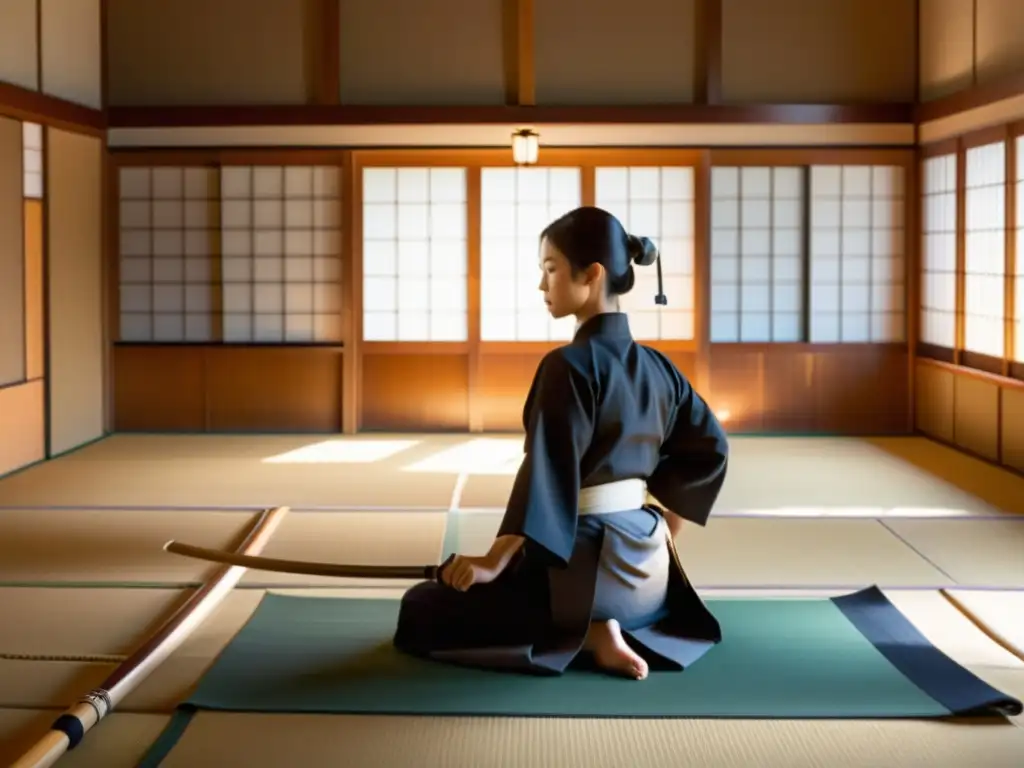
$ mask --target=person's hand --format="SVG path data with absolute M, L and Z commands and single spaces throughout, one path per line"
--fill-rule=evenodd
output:
M 455 589 L 464 592 L 476 584 L 486 584 L 497 578 L 502 570 L 489 557 L 456 555 L 452 561 L 446 566 L 441 576 L 442 582 Z

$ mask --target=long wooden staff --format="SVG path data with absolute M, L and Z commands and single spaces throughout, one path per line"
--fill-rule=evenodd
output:
M 222 568 L 190 597 L 169 619 L 126 660 L 120 664 L 100 686 L 88 693 L 56 719 L 48 732 L 10 768 L 44 768 L 54 765 L 65 752 L 76 747 L 90 730 L 109 713 L 156 668 L 180 646 L 227 596 L 246 572 L 244 567 L 230 565 Z M 289 510 L 286 506 L 263 511 L 237 551 L 246 554 L 255 554 L 262 550 Z
M 190 545 L 175 541 L 170 541 L 163 547 L 166 551 L 184 556 L 212 562 L 242 566 L 248 569 L 337 578 L 399 579 L 418 580 L 422 579 L 435 580 L 439 569 L 438 565 L 401 566 L 353 565 L 280 559 L 229 552 Z

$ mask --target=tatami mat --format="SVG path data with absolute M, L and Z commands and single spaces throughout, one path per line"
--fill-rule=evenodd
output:
M 465 437 L 426 435 L 413 436 L 391 435 L 350 437 L 180 436 L 115 435 L 62 457 L 0 479 L 0 503 L 4 506 L 149 506 L 154 505 L 206 507 L 241 506 L 256 508 L 283 505 L 297 507 L 381 507 L 448 509 L 459 471 L 424 471 L 422 463 L 449 445 L 465 441 Z
M 204 511 L 40 510 L 0 510 L 0 585 L 26 583 L 60 583 L 184 585 L 198 583 L 218 566 L 164 552 L 163 546 L 172 539 L 207 547 L 232 548 L 243 536 L 257 513 Z M 361 564 L 418 565 L 437 563 L 441 548 L 446 512 L 294 512 L 286 516 L 263 553 L 270 557 L 297 558 Z M 313 584 L 344 585 L 348 580 L 326 580 L 288 574 L 250 571 L 243 577 L 242 586 Z
M 443 512 L 312 512 L 288 515 L 262 553 L 269 557 L 364 565 L 425 565 L 438 563 L 445 533 L 447 513 Z M 360 586 L 364 587 L 382 585 L 411 586 L 415 581 L 322 578 L 290 574 L 254 571 L 249 570 L 240 583 L 249 586 L 294 586 L 301 585 Z
M 642 766 L 674 768 L 681 764 L 719 768 L 758 766 L 950 766 L 1017 766 L 1024 743 L 1024 730 L 1012 726 L 901 721 L 892 722 L 834 721 L 626 720 L 374 717 L 233 714 L 201 712 L 163 765 L 167 768 L 227 765 L 268 766 L 345 764 L 349 765 L 486 766 Z M 1024 690 L 1023 664 L 990 642 L 936 593 L 888 592 L 890 598 L 932 642 L 990 682 L 1016 693 Z M 746 596 L 747 591 L 715 592 L 716 596 Z
M 235 547 L 255 519 L 256 513 L 199 511 L 61 510 L 0 510 L 0 582 L 51 582 L 122 583 L 146 582 L 172 584 L 198 583 L 215 570 L 217 566 L 168 554 L 161 550 L 170 539 L 182 539 L 198 545 L 225 549 Z
M 78 747 L 64 754 L 59 761 L 60 768 L 134 768 L 169 721 L 169 715 L 150 714 L 114 713 L 92 730 Z M 0 709 L 0 765 L 8 765 L 20 757 L 48 731 L 51 723 L 61 713 L 56 710 Z
M 490 719 L 263 715 L 202 712 L 193 721 L 163 767 L 327 765 L 508 766 L 678 766 L 683 755 L 687 765 L 721 768 L 757 766 L 1017 766 L 1024 746 L 1024 729 L 994 725 L 906 722 L 631 720 Z M 261 590 L 236 591 L 176 654 L 122 704 L 122 709 L 87 736 L 85 744 L 65 758 L 69 765 L 135 766 L 143 744 L 153 743 L 167 719 L 126 714 L 141 709 L 169 712 L 181 700 L 256 607 Z M 991 641 L 936 592 L 886 591 L 889 598 L 935 645 L 988 682 L 1018 696 L 1024 695 L 1024 664 Z M 69 703 L 109 674 L 109 666 L 52 662 L 8 662 L 0 676 L 24 692 L 16 705 L 4 700 L 0 705 L 52 709 Z M 18 753 L 43 731 L 54 713 L 0 711 L 0 749 Z M 122 647 L 132 631 L 128 622 L 148 620 L 156 599 L 138 601 L 135 615 L 115 605 L 121 590 L 109 590 L 111 599 L 95 599 L 98 618 L 125 621 L 124 635 L 110 634 L 102 648 Z M 273 590 L 322 597 L 398 597 L 402 590 L 392 589 Z M 756 594 L 800 597 L 835 593 L 821 590 L 767 590 Z M 39 615 L 33 623 L 42 643 L 54 627 Z M 750 596 L 751 590 L 713 590 L 707 597 Z
M 383 434 L 355 436 L 251 436 L 115 435 L 57 459 L 0 479 L 0 506 L 110 506 L 261 507 L 285 504 L 298 507 L 446 509 L 456 496 L 463 508 L 504 508 L 522 449 L 521 436 Z M 1000 511 L 1024 513 L 1024 479 L 922 438 L 858 439 L 849 438 L 733 437 L 730 475 L 718 505 L 718 514 L 864 514 L 866 509 L 875 516 L 964 515 L 997 515 Z M 466 483 L 460 488 L 459 473 L 466 473 Z
M 130 653 L 166 620 L 193 592 L 188 589 L 41 588 L 0 588 L 0 600 L 5 620 L 0 622 L 0 654 L 63 655 L 113 655 Z
M 504 508 L 522 438 L 456 435 L 282 436 L 117 436 L 0 480 L 0 597 L 6 620 L 0 626 L 0 654 L 126 654 L 215 567 L 166 553 L 161 548 L 170 539 L 229 549 L 243 536 L 260 506 L 293 506 L 265 552 L 269 556 L 358 563 L 417 565 L 434 562 L 446 546 L 470 553 L 486 550 L 497 530 L 498 512 L 443 514 L 461 489 L 461 506 Z M 705 529 L 689 526 L 679 540 L 689 575 L 709 596 L 748 595 L 752 585 L 764 596 L 807 594 L 829 584 L 846 592 L 861 586 L 1024 585 L 1024 521 L 907 519 L 924 516 L 989 516 L 1024 511 L 1024 480 L 922 439 L 733 438 L 734 459 L 718 512 L 749 517 L 718 517 Z M 203 714 L 198 715 L 164 766 L 395 765 L 438 766 L 711 766 L 719 768 L 758 766 L 1019 766 L 1024 752 L 1024 728 L 913 722 L 589 721 Z M 406 582 L 351 582 L 251 571 L 215 614 L 60 765 L 134 766 L 179 703 L 254 611 L 266 584 L 286 593 L 352 597 L 399 596 Z M 0 765 L 44 732 L 56 712 L 99 683 L 114 669 L 114 662 L 0 660 L 0 728 Z M 941 649 L 996 687 L 1024 697 L 1024 662 L 997 645 L 935 590 L 886 591 L 892 601 Z M 1020 626 L 1006 617 L 1024 615 L 1024 596 L 958 590 L 984 620 L 1022 642 Z M 2 588 L 4 584 L 43 582 L 47 588 Z M 354 512 L 319 512 L 315 507 L 346 507 Z
M 890 437 L 886 438 L 867 438 L 865 442 L 922 471 L 925 478 L 934 477 L 942 478 L 946 484 L 1004 511 L 1024 515 L 1024 477 L 943 444 L 922 437 Z
M 698 586 L 734 586 L 783 587 L 833 585 L 856 586 L 940 586 L 950 584 L 950 580 L 875 520 L 719 518 L 711 521 L 707 527 L 687 526 L 678 540 L 679 550 L 689 577 Z M 445 544 L 447 552 L 460 550 L 465 554 L 481 554 L 487 550 L 496 533 L 501 517 L 499 513 L 469 512 L 451 514 Z
M 576 767 L 711 768 L 875 768 L 883 765 L 904 768 L 1019 768 L 1024 742 L 1024 730 L 1011 727 L 964 727 L 924 722 L 903 722 L 635 720 L 475 719 L 471 721 L 441 718 L 247 715 L 201 712 L 160 768 L 212 768 L 237 764 L 249 768 L 305 766 L 415 766 L 419 768 L 560 768 Z
M 263 594 L 262 590 L 235 590 L 217 609 L 178 649 L 131 693 L 121 702 L 120 711 L 169 712 L 188 695 L 189 691 L 225 646 L 251 616 Z M 30 661 L 0 659 L 0 707 L 45 708 L 67 706 L 93 687 L 99 685 L 116 667 L 116 662 Z M 128 590 L 59 590 L 66 593 L 73 592 L 89 599 L 96 615 L 87 623 L 86 638 L 90 633 L 88 627 L 120 618 L 126 621 L 119 628 L 111 627 L 104 638 L 106 645 L 93 647 L 124 650 L 133 647 L 133 638 L 137 637 L 143 621 L 150 621 L 148 614 L 140 613 L 134 625 L 127 623 L 128 614 L 118 603 L 121 598 L 130 599 Z M 57 647 L 65 654 L 80 653 L 90 646 L 75 641 L 75 627 L 69 624 L 54 633 L 52 621 L 36 618 L 22 630 L 21 645 L 0 645 L 0 653 L 21 653 L 26 636 L 34 632 L 38 649 Z
M 988 632 L 1015 651 L 1020 658 L 1024 659 L 1024 590 L 1008 591 L 976 591 L 952 589 L 946 592 L 955 602 Z
M 1010 520 L 977 522 L 966 520 L 886 520 L 885 524 L 924 557 L 960 584 L 1014 588 L 1024 588 L 1024 517 Z
M 989 466 L 986 484 L 966 483 L 970 492 L 955 484 L 971 477 L 961 469 L 958 455 L 923 438 L 913 438 L 870 441 L 850 438 L 732 437 L 729 475 L 716 507 L 716 514 L 866 514 L 878 517 L 933 515 L 998 515 L 1004 512 L 1024 512 L 1024 478 Z M 514 477 L 514 468 L 487 467 L 472 471 L 461 494 L 461 508 L 504 508 Z M 508 438 L 511 445 L 519 446 L 522 442 Z M 951 464 L 957 471 L 947 472 Z

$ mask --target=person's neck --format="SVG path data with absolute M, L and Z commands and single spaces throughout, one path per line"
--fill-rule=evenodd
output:
M 600 314 L 605 314 L 618 311 L 618 298 L 610 298 L 590 306 L 584 308 L 577 312 L 577 329 L 592 318 Z
M 576 322 L 575 327 L 577 330 L 585 323 L 589 320 L 599 315 L 618 312 L 619 308 L 616 302 L 605 302 L 600 305 L 595 307 L 585 309 L 576 314 Z

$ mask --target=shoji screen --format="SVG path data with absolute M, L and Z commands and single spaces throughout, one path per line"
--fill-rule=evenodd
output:
M 575 320 L 571 317 L 555 320 L 548 314 L 540 292 L 539 237 L 545 226 L 559 216 L 579 206 L 581 197 L 581 171 L 577 168 L 483 168 L 481 183 L 481 340 L 486 341 L 537 341 L 566 340 L 572 337 Z
M 466 172 L 464 168 L 364 168 L 363 176 L 363 339 L 367 341 L 465 341 L 468 336 L 467 309 L 467 277 Z
M 968 149 L 966 153 L 965 176 L 966 213 L 965 224 L 964 348 L 970 351 L 1001 358 L 1004 354 L 1005 266 L 1005 228 L 1006 224 L 1005 193 L 1006 174 L 1004 141 Z
M 1024 362 L 1024 136 L 1016 137 L 1016 224 L 1015 295 L 1015 309 L 1013 317 L 1015 318 L 1014 347 L 1013 357 L 1018 362 Z
M 634 268 L 636 277 L 633 289 L 621 299 L 621 309 L 628 314 L 634 338 L 646 340 L 690 340 L 694 338 L 694 243 L 694 171 L 688 167 L 598 167 L 595 173 L 595 190 L 596 204 L 617 216 L 630 234 L 649 237 L 658 245 L 661 254 L 664 288 L 668 303 L 663 307 L 654 303 L 657 292 L 657 275 L 655 266 Z
M 217 232 L 217 180 L 215 168 L 127 167 L 120 170 L 120 337 L 122 341 L 143 342 L 192 342 L 211 341 L 214 337 L 212 260 Z
M 810 288 L 810 342 L 836 342 L 869 343 L 899 342 L 905 340 L 904 173 L 900 166 L 812 166 L 810 182 L 811 209 Z
M 799 168 L 778 167 L 716 167 L 712 169 L 711 322 L 711 341 L 716 343 L 735 342 L 798 342 L 803 338 L 804 273 L 803 256 L 803 171 Z
M 277 166 L 238 167 L 232 166 L 221 169 L 221 259 L 223 334 L 224 342 L 338 342 L 341 338 L 341 229 L 340 174 L 337 167 Z
M 923 164 L 923 230 L 920 340 L 925 343 L 951 349 L 956 346 L 956 251 L 957 207 L 957 159 L 955 153 L 927 158 Z

